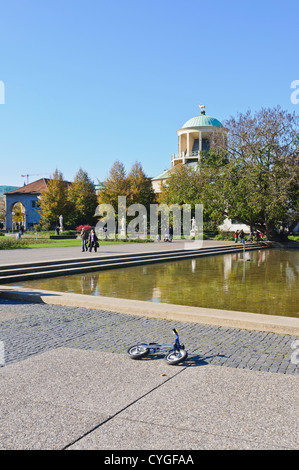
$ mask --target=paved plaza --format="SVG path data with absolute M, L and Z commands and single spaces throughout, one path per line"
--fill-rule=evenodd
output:
M 4 298 L 0 296 L 0 338 L 3 354 L 0 372 L 1 390 L 0 449 L 83 449 L 120 450 L 159 449 L 163 450 L 222 449 L 298 449 L 298 369 L 295 342 L 298 338 L 292 335 L 152 317 L 84 307 L 38 303 L 12 298 Z M 128 346 L 142 340 L 170 343 L 173 339 L 172 330 L 175 326 L 179 331 L 180 337 L 189 353 L 188 361 L 178 366 L 169 366 L 159 354 L 140 361 L 133 361 L 125 354 Z
M 93 259 L 97 256 L 108 256 L 121 254 L 140 253 L 156 251 L 166 252 L 170 250 L 180 250 L 184 247 L 185 241 L 183 240 L 175 240 L 170 243 L 161 242 L 135 243 L 122 243 L 124 244 L 113 243 L 100 246 L 97 253 L 91 252 L 81 252 L 81 246 L 76 247 L 54 248 L 24 249 L 4 250 L 0 250 L 0 264 L 2 265 L 41 261 L 55 260 L 62 259 L 67 260 L 77 258 L 89 258 Z M 202 240 L 202 248 L 225 246 L 233 245 L 231 241 Z M 192 241 L 188 241 L 190 248 L 193 247 Z

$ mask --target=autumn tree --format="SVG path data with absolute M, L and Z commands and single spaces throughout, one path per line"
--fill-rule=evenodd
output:
M 152 188 L 151 180 L 144 172 L 140 163 L 138 162 L 134 163 L 128 175 L 122 162 L 116 161 L 111 168 L 108 176 L 103 182 L 98 194 L 98 200 L 99 204 L 110 204 L 114 209 L 116 218 L 118 223 L 118 218 L 126 213 L 127 223 L 135 218 L 136 213 L 132 213 L 126 212 L 128 208 L 134 204 L 141 204 L 149 211 L 150 204 L 155 201 L 155 194 Z M 125 197 L 126 207 L 124 204 L 124 200 L 118 200 L 119 196 Z M 134 206 L 130 209 L 134 210 Z
M 75 177 L 73 182 L 70 186 L 68 192 L 68 200 L 72 209 L 71 213 L 69 217 L 70 221 L 75 225 L 90 223 L 92 224 L 94 220 L 94 216 L 97 205 L 97 197 L 95 187 L 93 183 L 86 172 L 81 169 L 80 168 Z
M 126 171 L 124 165 L 120 161 L 116 161 L 110 170 L 108 177 L 104 180 L 101 188 L 98 193 L 98 200 L 99 204 L 110 204 L 117 212 L 118 200 L 118 196 L 128 196 L 128 181 Z
M 132 204 L 137 203 L 141 204 L 147 207 L 155 200 L 155 194 L 152 188 L 151 179 L 147 177 L 139 162 L 134 163 L 131 170 L 127 176 L 127 174 L 124 166 L 121 162 L 116 161 L 110 170 L 108 177 L 104 180 L 101 188 L 98 193 L 98 201 L 100 204 L 104 203 L 112 205 L 117 213 L 118 205 L 118 196 L 125 196 L 127 207 Z
M 49 224 L 50 226 L 54 224 L 58 224 L 59 220 L 59 216 L 62 215 L 65 224 L 69 223 L 70 219 L 71 209 L 70 204 L 68 198 L 68 184 L 64 180 L 62 174 L 57 168 L 54 173 L 48 181 L 47 185 L 47 189 L 41 193 L 40 199 L 41 217 L 41 225 Z
M 152 185 L 151 178 L 147 177 L 140 163 L 139 162 L 135 162 L 132 167 L 127 179 L 128 183 L 127 201 L 127 205 L 135 204 L 136 203 L 144 205 L 148 210 L 150 204 L 154 203 L 155 199 L 155 194 Z
M 25 214 L 25 209 L 22 203 L 20 202 L 16 202 L 13 206 L 13 222 L 20 224 L 21 224 L 24 222 Z
M 299 136 L 299 117 L 282 110 L 279 106 L 272 109 L 262 109 L 254 114 L 249 111 L 245 114 L 239 114 L 237 118 L 232 118 L 223 124 L 227 130 L 227 134 L 215 133 L 215 138 L 212 144 L 212 154 L 216 155 L 219 159 L 208 159 L 208 164 L 202 166 L 201 170 L 206 176 L 206 192 L 205 201 L 214 207 L 216 212 L 219 205 L 223 215 L 259 230 L 271 240 L 276 238 L 281 225 L 288 225 L 291 230 L 298 222 L 299 206 L 299 154 L 298 150 Z M 216 191 L 217 197 L 209 200 L 208 195 L 212 191 Z

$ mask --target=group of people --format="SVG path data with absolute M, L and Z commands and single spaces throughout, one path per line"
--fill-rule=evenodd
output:
M 257 231 L 256 231 L 255 235 L 252 231 L 249 233 L 248 240 L 249 242 L 253 242 L 254 239 L 257 243 L 258 242 L 263 239 L 261 233 Z M 245 235 L 243 230 L 241 229 L 240 233 L 238 230 L 234 233 L 235 244 L 236 243 L 237 243 L 240 238 L 240 240 L 241 243 L 245 243 Z
M 172 242 L 173 238 L 173 229 L 171 225 L 168 230 L 166 229 L 163 236 L 163 241 L 166 242 Z M 160 235 L 158 234 L 157 233 L 156 240 L 159 242 L 161 239 Z
M 96 253 L 97 251 L 98 246 L 99 248 L 98 238 L 94 230 L 95 229 L 91 229 L 89 233 L 84 227 L 83 227 L 80 234 L 82 242 L 82 252 L 88 251 L 91 252 L 93 248 Z
M 242 229 L 239 233 L 238 229 L 234 234 L 235 244 L 236 242 L 237 244 L 240 237 L 240 242 L 243 243 L 245 242 L 245 235 L 243 230 Z

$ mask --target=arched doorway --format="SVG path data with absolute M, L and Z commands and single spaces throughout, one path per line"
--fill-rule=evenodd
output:
M 10 213 L 11 223 L 11 227 L 12 231 L 17 231 L 21 228 L 25 229 L 26 227 L 26 211 L 25 206 L 19 201 L 15 201 L 17 202 L 12 203 L 8 212 Z

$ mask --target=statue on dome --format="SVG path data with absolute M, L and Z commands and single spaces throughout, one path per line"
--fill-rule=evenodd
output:
M 205 112 L 205 105 L 203 105 L 199 104 L 199 108 L 201 109 L 201 114 L 203 114 L 204 116 Z

